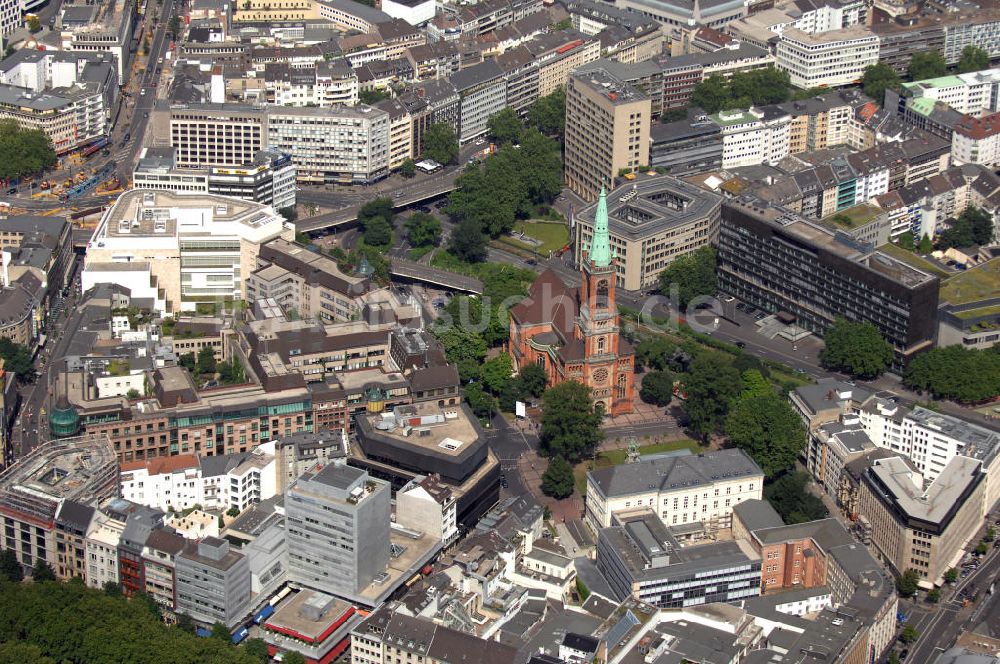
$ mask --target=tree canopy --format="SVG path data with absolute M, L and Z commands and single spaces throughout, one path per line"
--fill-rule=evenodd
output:
M 429 127 L 424 133 L 422 141 L 422 155 L 444 165 L 456 163 L 459 152 L 459 145 L 457 135 L 451 125 L 444 123 L 437 123 Z
M 961 213 L 952 226 L 941 232 L 938 239 L 938 248 L 947 249 L 953 247 L 966 247 L 974 245 L 986 245 L 991 243 L 994 237 L 994 223 L 991 215 L 978 207 L 970 206 Z
M 374 88 L 361 91 L 359 94 L 359 103 L 367 105 L 372 105 L 391 97 L 391 93 L 385 89 Z
M 788 100 L 790 93 L 790 80 L 787 72 L 771 67 L 734 73 L 728 80 L 719 74 L 711 75 L 696 86 L 692 94 L 691 105 L 700 107 L 710 114 L 732 109 L 747 109 L 751 106 L 780 103 Z
M 692 431 L 704 439 L 721 428 L 730 407 L 742 389 L 740 373 L 721 354 L 712 352 L 700 355 L 692 362 L 689 373 L 682 379 L 686 396 L 685 410 L 690 421 L 689 426 Z
M 773 392 L 740 398 L 731 409 L 726 420 L 725 429 L 731 443 L 746 452 L 761 467 L 766 477 L 772 477 L 791 468 L 806 442 L 806 433 L 800 418 L 785 398 Z
M 935 50 L 930 50 L 916 53 L 912 56 L 908 71 L 910 78 L 915 81 L 943 76 L 947 72 L 947 68 L 943 54 L 939 51 Z
M 44 559 L 38 558 L 36 560 L 32 570 L 32 580 L 35 582 L 56 581 L 56 576 L 54 571 L 52 568 Z
M 958 73 L 966 73 L 978 71 L 990 68 L 990 58 L 988 52 L 976 46 L 970 45 L 963 48 L 957 68 Z
M 827 517 L 828 511 L 821 499 L 807 490 L 810 479 L 808 473 L 800 471 L 785 474 L 766 485 L 763 492 L 764 497 L 781 516 L 786 524 L 804 523 Z
M 566 97 L 564 88 L 560 86 L 551 93 L 538 99 L 531 107 L 528 112 L 528 124 L 536 129 L 544 135 L 561 139 L 564 133 L 565 123 L 565 103 Z
M 0 625 L 0 661 L 15 661 L 7 657 L 12 652 L 31 659 L 19 660 L 27 662 L 85 662 L 89 664 L 116 664 L 122 662 L 133 664 L 253 664 L 260 662 L 245 650 L 215 639 L 203 639 L 177 628 L 165 626 L 144 602 L 131 601 L 120 595 L 113 596 L 79 583 L 18 584 L 3 582 L 0 586 L 0 606 L 17 607 L 17 611 L 6 611 Z
M 655 337 L 644 339 L 635 345 L 636 368 L 640 370 L 645 366 L 655 370 L 662 371 L 669 369 L 680 370 L 672 365 L 672 359 L 677 349 L 677 345 L 664 337 Z
M 869 322 L 853 322 L 840 318 L 829 328 L 824 336 L 825 346 L 821 354 L 821 359 L 825 367 L 833 371 L 841 371 L 857 377 L 868 379 L 877 377 L 891 365 L 893 358 L 893 348 L 881 335 L 877 329 Z
M 4 369 L 22 378 L 33 373 L 34 369 L 31 352 L 26 346 L 16 343 L 5 337 L 0 337 L 0 356 L 4 361 Z
M 547 456 L 561 456 L 572 463 L 576 463 L 593 454 L 602 438 L 600 427 L 603 414 L 593 406 L 590 389 L 578 382 L 570 380 L 549 388 L 543 395 L 543 411 L 540 441 L 541 451 Z
M 884 104 L 885 92 L 888 89 L 899 90 L 901 83 L 899 76 L 891 66 L 883 62 L 879 62 L 869 66 L 865 69 L 862 79 L 862 86 L 865 94 L 872 98 L 880 104 Z
M 669 296 L 672 285 L 677 284 L 680 309 L 685 310 L 692 299 L 698 296 L 714 296 L 718 288 L 716 250 L 709 246 L 703 246 L 695 251 L 674 259 L 659 275 L 659 287 L 662 294 Z
M 523 131 L 520 149 L 506 149 L 490 156 L 481 164 L 468 167 L 456 181 L 457 188 L 449 197 L 448 214 L 459 220 L 474 220 L 481 232 L 492 237 L 497 237 L 512 230 L 516 219 L 529 217 L 538 205 L 551 203 L 562 190 L 562 163 L 559 144 L 533 129 Z
M 572 465 L 561 456 L 557 455 L 549 460 L 547 468 L 542 477 L 541 489 L 545 495 L 560 499 L 569 497 L 574 492 L 574 478 Z
M 547 377 L 544 370 L 540 365 L 534 364 L 528 364 L 520 368 L 518 378 L 520 379 L 524 395 L 538 398 L 542 396 L 547 385 Z
M 19 178 L 26 175 L 36 174 L 55 165 L 57 160 L 51 140 L 42 130 L 22 129 L 14 119 L 2 119 L 0 123 L 0 152 L 4 157 L 0 162 L 0 179 Z
M 512 373 L 513 369 L 510 355 L 506 353 L 502 353 L 482 364 L 480 372 L 481 382 L 492 394 L 497 395 L 503 391 L 512 378 Z
M 18 560 L 15 552 L 10 549 L 4 549 L 0 551 L 0 579 L 16 583 L 21 581 L 24 575 L 22 566 Z
M 464 330 L 458 324 L 441 327 L 434 327 L 433 332 L 444 348 L 448 362 L 456 366 L 461 379 L 466 382 L 479 377 L 480 367 L 487 351 L 487 345 L 483 338 L 477 333 Z
M 907 569 L 904 573 L 898 576 L 896 580 L 896 588 L 900 595 L 904 597 L 915 595 L 919 587 L 920 575 L 913 569 Z
M 364 230 L 363 237 L 365 244 L 373 247 L 386 248 L 392 241 L 392 226 L 384 217 L 375 217 L 367 220 L 364 225 Z
M 488 255 L 488 240 L 477 220 L 472 218 L 463 218 L 452 232 L 448 248 L 451 253 L 461 261 L 469 263 L 477 263 L 485 260 Z
M 436 245 L 440 238 L 441 234 L 441 223 L 436 217 L 428 213 L 418 211 L 411 215 L 404 223 L 404 228 L 406 231 L 409 243 L 415 247 L 420 247 L 432 245 Z
M 981 402 L 1000 395 L 1000 353 L 996 347 L 988 350 L 972 349 L 957 345 L 935 348 L 920 354 L 908 363 L 904 376 L 904 383 L 911 388 L 932 393 L 934 397 L 968 403 Z
M 741 400 L 753 398 L 754 397 L 775 394 L 770 384 L 758 368 L 748 368 L 741 372 L 741 377 L 743 388 L 739 397 Z
M 514 144 L 519 142 L 523 129 L 522 123 L 515 110 L 508 106 L 490 117 L 487 124 L 488 133 L 495 140 L 497 144 L 503 145 Z
M 643 402 L 663 407 L 669 405 L 673 397 L 673 377 L 668 371 L 651 371 L 643 376 L 640 392 L 640 397 Z

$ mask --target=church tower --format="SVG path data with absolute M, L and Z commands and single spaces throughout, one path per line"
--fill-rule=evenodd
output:
M 617 276 L 616 262 L 613 258 L 609 233 L 606 194 L 602 187 L 596 210 L 594 231 L 589 252 L 585 253 L 581 268 L 580 305 L 575 334 L 583 343 L 585 362 L 584 376 L 587 384 L 592 390 L 595 402 L 600 404 L 607 413 L 614 415 L 632 411 L 634 357 L 630 350 L 621 358 L 619 318 L 615 295 Z

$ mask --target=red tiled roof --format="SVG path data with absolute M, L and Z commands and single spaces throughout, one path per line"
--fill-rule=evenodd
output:
M 963 116 L 955 126 L 955 132 L 963 136 L 976 140 L 980 140 L 1000 133 L 1000 112 L 978 118 L 970 115 Z
M 547 269 L 533 283 L 526 298 L 511 308 L 510 314 L 519 325 L 527 325 L 552 324 L 565 340 L 572 337 L 572 329 L 578 310 L 576 293 L 565 285 L 554 271 Z

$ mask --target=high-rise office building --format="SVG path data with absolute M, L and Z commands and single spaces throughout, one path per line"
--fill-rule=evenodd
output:
M 285 502 L 288 546 L 288 574 L 289 580 L 320 591 L 351 599 L 356 597 L 383 574 L 390 561 L 390 484 L 371 478 L 365 471 L 345 465 L 318 465 L 303 475 L 287 490 Z
M 602 187 L 611 189 L 615 178 L 621 170 L 632 170 L 649 165 L 651 99 L 645 94 L 603 69 L 593 69 L 570 76 L 566 96 L 565 176 L 567 185 L 575 192 L 588 201 L 596 200 Z
M 769 312 L 785 312 L 795 316 L 797 326 L 821 334 L 839 317 L 872 323 L 893 346 L 901 360 L 929 346 L 934 338 L 938 297 L 938 278 L 898 260 L 868 244 L 860 242 L 840 232 L 833 232 L 788 210 L 752 200 L 733 200 L 723 204 L 718 256 L 720 289 Z

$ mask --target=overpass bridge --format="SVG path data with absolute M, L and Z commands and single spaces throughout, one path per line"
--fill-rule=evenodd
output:
M 452 290 L 457 290 L 478 295 L 483 295 L 483 285 L 480 280 L 450 271 L 437 268 L 400 258 L 392 258 L 390 272 L 393 277 L 417 281 Z
M 411 187 L 393 191 L 373 193 L 356 203 L 330 212 L 295 221 L 296 232 L 312 232 L 330 228 L 337 228 L 353 223 L 357 218 L 360 208 L 364 203 L 379 197 L 388 197 L 393 200 L 394 210 L 417 204 L 450 193 L 456 188 L 455 181 L 461 171 L 453 171 L 438 179 L 422 182 Z M 301 192 L 298 197 L 299 202 L 312 203 L 322 206 L 329 205 L 331 196 L 318 193 Z

